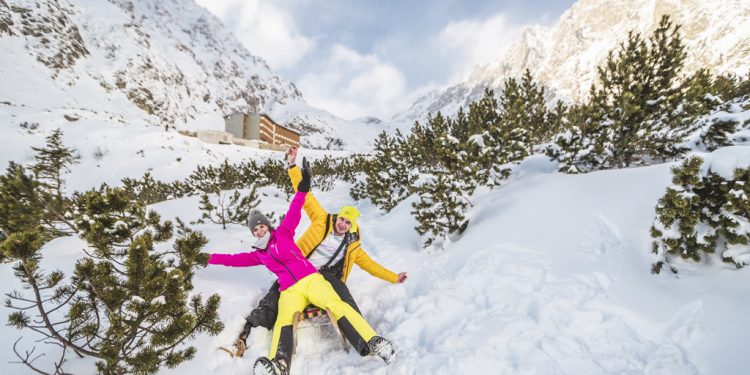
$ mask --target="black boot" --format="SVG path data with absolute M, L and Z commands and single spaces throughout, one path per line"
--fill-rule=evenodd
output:
M 253 327 L 250 323 L 246 321 L 244 325 L 243 329 L 240 335 L 239 334 L 239 339 L 243 341 L 244 344 L 246 344 L 247 337 L 249 337 L 250 332 Z
M 395 358 L 396 354 L 392 344 L 389 340 L 379 336 L 374 336 L 368 341 L 368 345 L 371 354 L 376 355 L 382 359 L 387 363 L 385 364 L 390 364 Z
M 265 357 L 259 357 L 256 361 L 253 367 L 253 375 L 289 375 L 288 369 L 284 360 L 274 359 L 272 360 Z

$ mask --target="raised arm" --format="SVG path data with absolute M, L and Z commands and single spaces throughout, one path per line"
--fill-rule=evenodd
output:
M 288 210 L 283 220 L 277 229 L 277 231 L 293 239 L 295 230 L 301 219 L 301 210 L 308 192 L 298 191 L 295 195 L 291 202 Z
M 312 193 L 309 193 L 306 199 L 303 207 L 310 220 L 314 222 L 327 219 L 327 213 L 322 207 Z M 302 173 L 299 167 L 295 165 L 297 152 L 297 148 L 291 147 L 287 153 L 287 160 L 290 165 L 288 173 L 292 185 L 296 192 L 298 185 L 302 178 Z

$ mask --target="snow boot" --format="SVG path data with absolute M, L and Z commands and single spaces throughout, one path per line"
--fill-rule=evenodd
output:
M 253 367 L 253 375 L 289 375 L 288 369 L 285 363 L 285 361 L 276 359 L 271 360 L 265 357 L 259 357 L 256 361 Z
M 390 364 L 394 359 L 396 355 L 395 351 L 391 342 L 383 337 L 377 336 L 373 336 L 368 342 L 368 346 L 371 354 L 376 355 L 385 361 L 386 364 Z

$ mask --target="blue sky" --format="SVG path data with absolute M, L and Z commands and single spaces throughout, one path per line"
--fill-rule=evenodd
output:
M 376 116 L 386 119 L 409 106 L 416 97 L 432 89 L 454 83 L 467 74 L 476 64 L 491 62 L 503 47 L 513 42 L 523 27 L 534 24 L 552 26 L 564 11 L 573 4 L 574 0 L 558 0 L 458 1 L 454 0 L 408 1 L 382 0 L 378 1 L 246 0 L 196 0 L 220 18 L 250 52 L 265 59 L 273 69 L 297 85 L 309 103 L 348 119 L 366 116 Z

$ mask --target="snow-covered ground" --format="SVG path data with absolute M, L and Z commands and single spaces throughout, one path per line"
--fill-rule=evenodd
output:
M 456 374 L 482 373 L 503 374 L 693 374 L 740 374 L 746 371 L 750 308 L 750 272 L 718 264 L 698 265 L 680 264 L 680 278 L 668 274 L 650 275 L 651 258 L 648 231 L 654 216 L 654 205 L 670 182 L 669 165 L 575 175 L 558 174 L 545 158 L 531 157 L 516 169 L 514 176 L 503 188 L 477 193 L 468 214 L 472 221 L 467 231 L 441 249 L 421 250 L 407 200 L 385 216 L 367 202 L 359 202 L 364 248 L 382 264 L 397 272 L 408 271 L 409 279 L 403 285 L 390 285 L 360 270 L 353 272 L 349 285 L 365 317 L 380 334 L 391 339 L 397 345 L 398 359 L 388 367 L 381 360 L 343 351 L 328 327 L 301 330 L 299 346 L 292 368 L 294 374 Z M 193 344 L 200 348 L 195 359 L 163 374 L 248 374 L 255 358 L 268 352 L 270 336 L 263 328 L 253 332 L 245 358 L 231 359 L 216 347 L 231 344 L 248 313 L 271 284 L 273 275 L 261 267 L 247 269 L 213 266 L 200 270 L 194 280 L 197 293 L 222 295 L 221 314 L 227 329 L 217 337 L 200 336 Z M 197 225 L 211 240 L 204 251 L 229 252 L 247 250 L 249 232 L 239 225 L 223 230 L 218 225 Z M 74 238 L 61 238 L 46 246 L 44 267 L 69 269 L 85 244 Z M 33 334 L 1 326 L 0 365 L 3 373 L 33 373 L 26 367 L 8 362 L 15 360 L 11 350 L 14 341 L 22 335 L 21 347 L 30 348 L 33 344 Z M 199 217 L 197 197 L 163 202 L 154 206 L 166 218 L 178 216 L 188 222 Z M 316 193 L 324 207 L 332 211 L 351 202 L 346 185 L 339 185 L 332 192 Z M 260 207 L 265 211 L 286 209 L 285 197 L 267 188 Z M 1 265 L 0 278 L 4 293 L 19 287 L 8 265 Z M 93 373 L 92 361 L 70 358 L 67 370 L 77 373 Z M 57 358 L 53 347 L 38 344 L 50 353 L 38 363 Z M 298 234 L 309 224 L 303 219 Z M 1 306 L 0 317 L 9 312 Z

